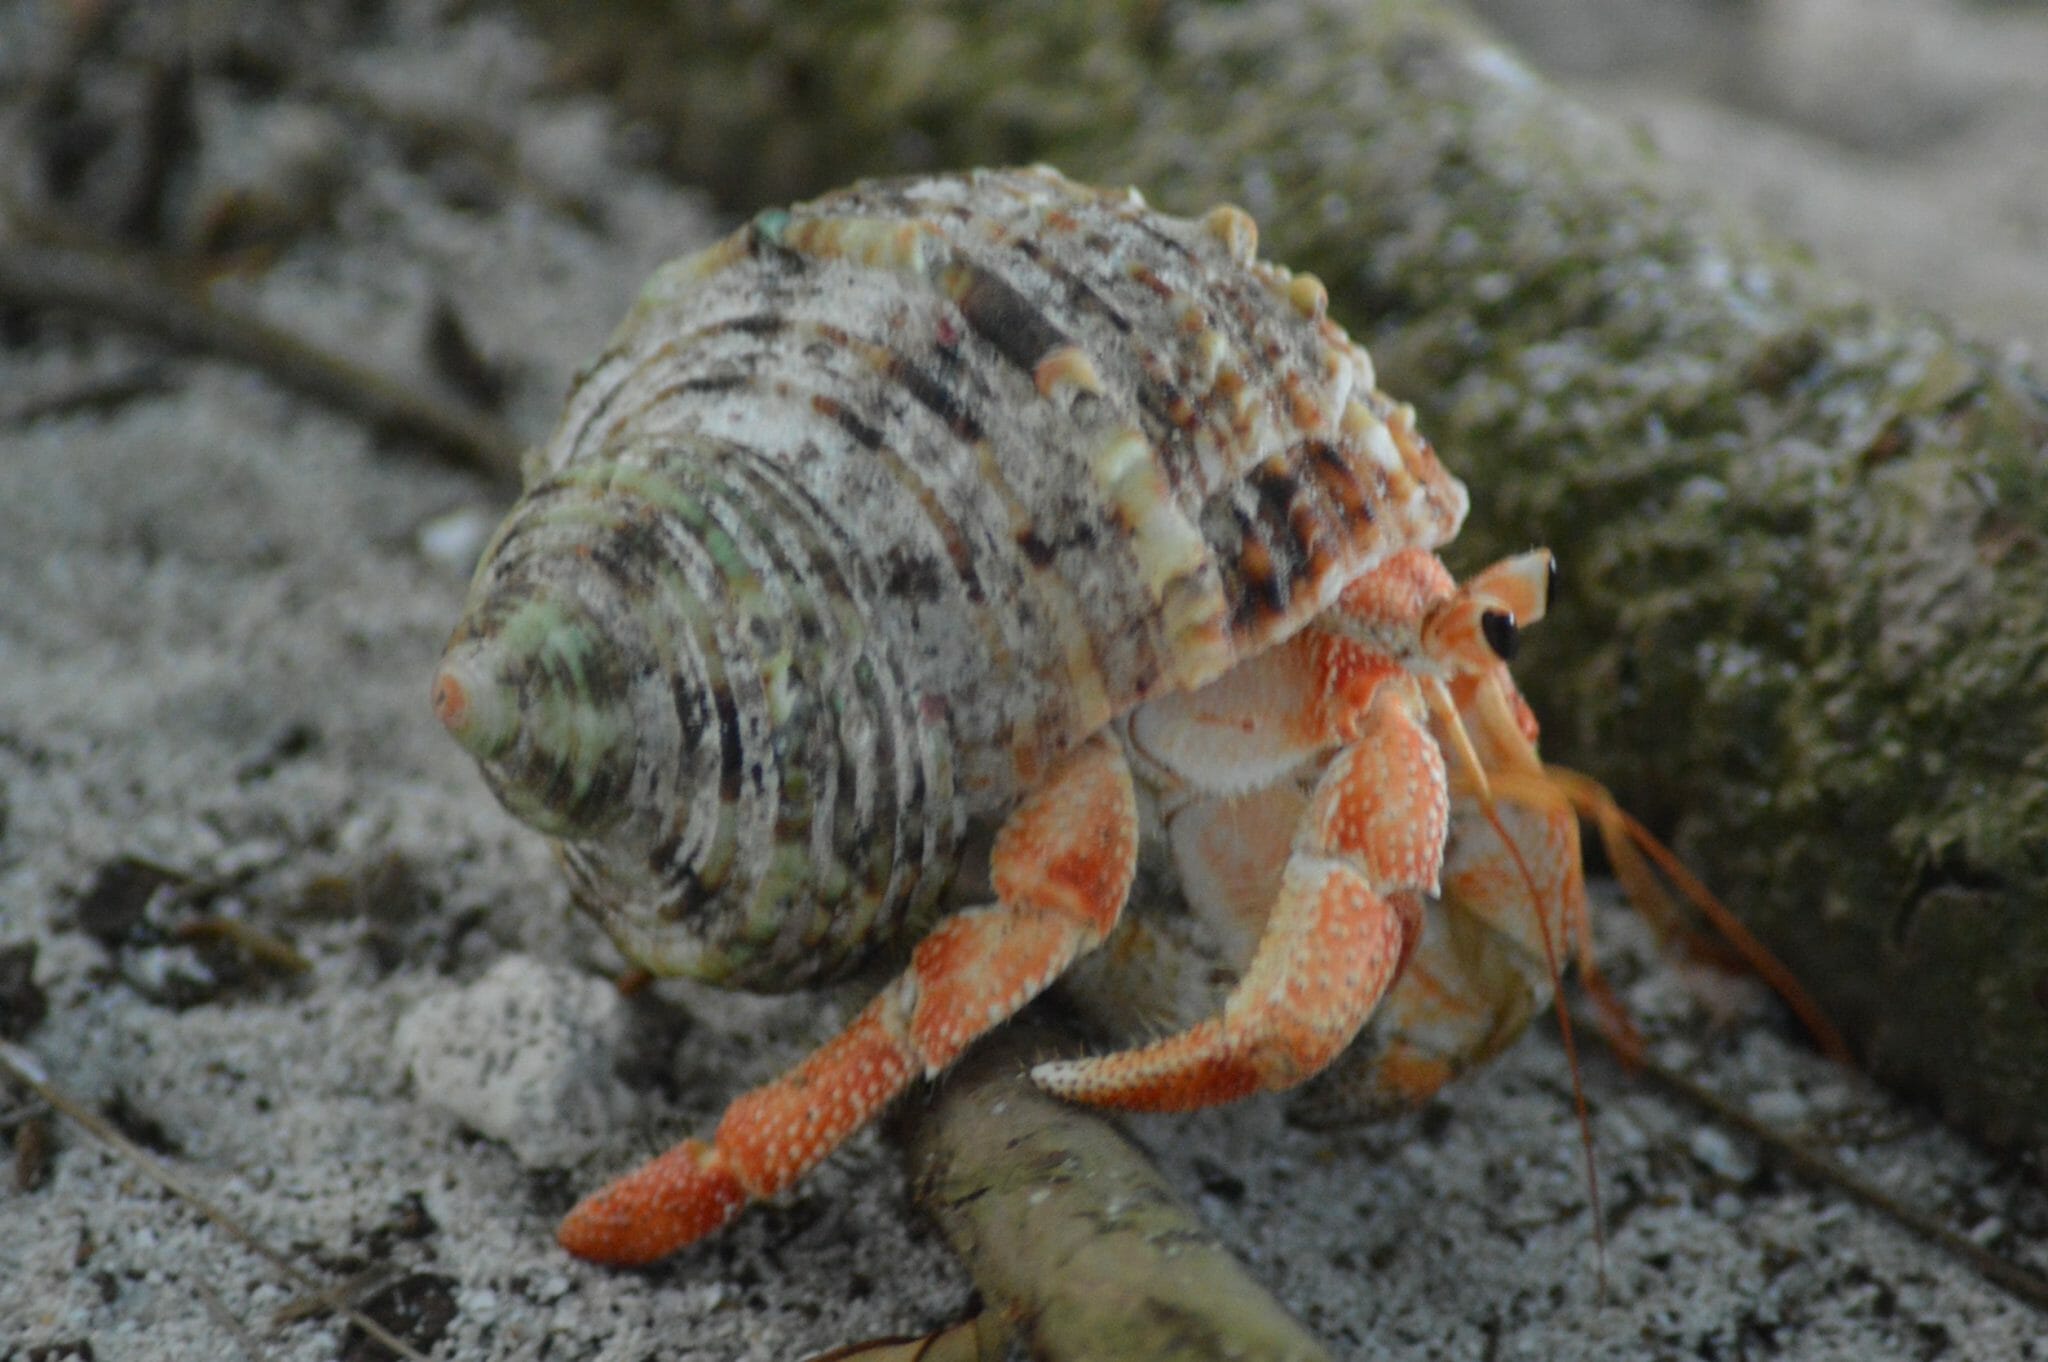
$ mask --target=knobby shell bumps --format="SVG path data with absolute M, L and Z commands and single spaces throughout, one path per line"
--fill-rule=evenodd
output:
M 760 990 L 807 986 L 889 951 L 905 968 L 843 1032 L 790 1075 L 733 1103 L 711 1143 L 688 1141 L 581 1205 L 563 1226 L 564 1243 L 589 1256 L 640 1262 L 692 1240 L 801 1174 L 917 1076 L 934 1073 L 1114 929 L 1138 865 L 1141 825 L 1165 832 L 1165 864 L 1186 884 L 1249 860 L 1259 891 L 1204 898 L 1258 941 L 1222 1012 L 1139 1052 L 1041 1067 L 1041 1082 L 1070 1096 L 1128 1106 L 1187 1107 L 1307 1079 L 1344 1049 L 1417 945 L 1424 897 L 1438 890 L 1454 794 L 1443 754 L 1476 725 L 1486 763 L 1533 762 L 1533 728 L 1495 649 L 1542 612 L 1548 555 L 1524 554 L 1457 588 L 1431 554 L 1459 528 L 1468 499 L 1326 309 L 1320 283 L 1258 259 L 1252 220 L 1228 206 L 1191 221 L 1034 169 L 862 184 L 789 211 L 766 212 L 716 247 L 661 269 L 575 391 L 519 502 L 487 550 L 435 684 L 435 708 L 508 808 L 557 840 L 576 899 L 647 969 Z M 1575 873 L 1555 902 L 1562 930 L 1577 910 Z M 1173 821 L 1190 806 L 1206 810 L 1193 834 Z M 1548 822 L 1531 852 L 1556 859 Z

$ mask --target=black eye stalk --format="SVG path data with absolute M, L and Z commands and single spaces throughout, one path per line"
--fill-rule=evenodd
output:
M 1487 642 L 1502 661 L 1511 662 L 1517 654 L 1519 643 L 1519 631 L 1514 617 L 1509 611 L 1485 611 L 1481 617 L 1481 630 Z

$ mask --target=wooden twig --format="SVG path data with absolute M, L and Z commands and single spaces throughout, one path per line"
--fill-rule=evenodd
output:
M 320 348 L 277 326 L 214 304 L 133 261 L 75 249 L 0 244 L 0 305 L 72 312 L 130 327 L 171 343 L 251 365 L 284 385 L 371 423 L 418 436 L 459 463 L 508 485 L 516 485 L 518 440 L 509 429 L 487 415 L 418 390 L 356 362 Z
M 51 1081 L 41 1063 L 31 1053 L 9 1042 L 0 1042 L 0 1067 L 135 1168 L 188 1205 L 243 1246 L 269 1262 L 296 1285 L 320 1299 L 330 1309 L 348 1318 L 378 1343 L 412 1362 L 427 1362 L 424 1356 L 345 1298 L 340 1291 L 319 1282 L 297 1266 L 289 1257 L 265 1242 L 80 1101 Z
M 233 1313 L 214 1287 L 202 1277 L 192 1280 L 192 1285 L 209 1312 L 220 1326 L 233 1337 L 248 1362 L 265 1362 L 264 1352 L 252 1333 Z
M 322 1297 L 328 1292 L 350 1300 L 365 1299 L 391 1283 L 398 1276 L 395 1267 L 388 1263 L 378 1263 L 365 1268 L 331 1287 L 323 1296 L 301 1296 L 285 1302 L 271 1313 L 271 1323 L 275 1326 L 282 1326 L 315 1317 L 331 1308 Z
M 1025 1066 L 1052 1046 L 1050 1032 L 1019 1028 L 1003 1033 L 953 1072 L 928 1108 L 917 1114 L 907 1154 L 917 1201 L 933 1217 L 989 1302 L 1015 1325 L 1034 1357 L 1054 1362 L 1083 1359 L 1269 1362 L 1328 1362 L 1330 1354 L 1215 1239 L 1139 1150 L 1098 1114 L 1047 1096 L 1028 1080 Z
M 2035 1309 L 2048 1312 L 2048 1278 L 1990 1252 L 1932 1214 L 1905 1203 L 1836 1160 L 1799 1143 L 1693 1079 L 1643 1053 L 1628 1062 L 1644 1078 L 1753 1140 L 1765 1154 L 1813 1182 L 1852 1198 L 1965 1264 L 1988 1282 Z M 1575 1026 L 1621 1058 L 1604 1031 L 1588 1019 L 1575 1016 Z
M 337 107 L 352 117 L 376 122 L 400 143 L 410 159 L 453 152 L 473 158 L 509 193 L 535 202 L 571 221 L 587 225 L 600 221 L 604 203 L 553 182 L 522 159 L 516 137 L 483 117 L 394 103 L 379 91 L 360 82 L 317 69 L 299 69 L 291 73 L 296 88 L 306 96 Z
M 183 941 L 226 941 L 266 968 L 289 974 L 301 974 L 311 969 L 311 963 L 288 941 L 251 923 L 219 916 L 207 916 L 179 923 L 172 935 Z
M 170 388 L 169 379 L 162 366 L 152 363 L 128 368 L 117 373 L 94 375 L 53 391 L 34 393 L 0 407 L 0 427 L 24 425 L 43 419 L 66 416 L 82 412 L 108 410 L 139 398 L 158 395 Z
M 984 1311 L 974 1317 L 922 1337 L 882 1339 L 853 1344 L 811 1356 L 804 1362 L 996 1362 L 1009 1355 L 1010 1329 L 995 1311 Z

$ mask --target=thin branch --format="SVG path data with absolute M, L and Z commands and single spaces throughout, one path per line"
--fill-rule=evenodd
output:
M 1766 1153 L 1808 1179 L 1846 1195 L 1963 1262 L 1984 1279 L 2031 1307 L 2048 1313 L 2048 1278 L 1990 1252 L 1930 1213 L 1904 1203 L 1833 1158 L 1802 1145 L 1701 1084 L 1645 1055 L 1638 1060 L 1639 1072 L 1650 1081 L 1752 1139 Z M 1599 1028 L 1582 1023 L 1580 1028 L 1614 1050 Z
M 603 202 L 562 186 L 538 172 L 521 157 L 517 140 L 510 130 L 481 117 L 391 102 L 382 92 L 350 79 L 317 69 L 301 69 L 291 73 L 297 89 L 307 96 L 336 106 L 351 116 L 377 122 L 397 139 L 409 157 L 424 157 L 454 152 L 466 155 L 482 166 L 507 193 L 535 202 L 571 221 L 587 225 L 601 219 Z
M 996 1311 L 982 1311 L 973 1317 L 923 1337 L 881 1339 L 852 1344 L 808 1357 L 805 1362 L 995 1362 L 1009 1355 L 1007 1347 L 1013 1332 Z
M 329 1308 L 347 1317 L 373 1339 L 411 1362 L 427 1362 L 424 1356 L 330 1287 L 323 1285 L 200 1193 L 77 1098 L 55 1085 L 35 1055 L 11 1043 L 0 1041 L 0 1066 L 140 1172 L 173 1194 L 249 1250 L 264 1258 L 298 1286 L 322 1300 Z
M 379 1263 L 367 1267 L 328 1289 L 328 1293 L 336 1294 L 355 1301 L 366 1298 L 397 1279 L 396 1269 L 389 1263 Z M 271 1316 L 271 1325 L 280 1327 L 317 1316 L 329 1308 L 325 1300 L 318 1296 L 300 1296 L 286 1302 L 275 1309 Z
M 0 244 L 0 304 L 32 309 L 68 311 L 127 326 L 164 340 L 252 366 L 285 385 L 375 425 L 419 436 L 460 463 L 497 481 L 516 485 L 518 438 L 494 418 L 411 387 L 356 362 L 320 348 L 281 328 L 214 304 L 135 262 L 75 249 Z
M 161 394 L 171 386 L 162 366 L 151 363 L 129 368 L 114 374 L 95 375 L 53 391 L 30 394 L 0 408 L 0 428 L 23 425 L 45 418 L 66 416 L 85 411 L 108 410 L 139 398 Z
M 218 1324 L 235 1339 L 244 1356 L 251 1362 L 265 1362 L 264 1352 L 251 1332 L 233 1313 L 212 1285 L 203 1278 L 195 1278 L 192 1283 L 196 1292 Z
M 263 966 L 286 974 L 301 974 L 311 969 L 311 963 L 288 941 L 251 923 L 220 916 L 207 916 L 179 923 L 172 935 L 183 941 L 226 941 Z

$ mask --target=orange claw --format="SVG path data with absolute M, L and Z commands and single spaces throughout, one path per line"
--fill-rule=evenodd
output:
M 747 1193 L 715 1147 L 691 1138 L 675 1146 L 662 1155 L 579 1202 L 558 1226 L 557 1241 L 569 1252 L 584 1259 L 620 1266 L 647 1264 L 724 1226 L 746 1205 Z
M 1131 1110 L 1183 1111 L 1230 1102 L 1257 1092 L 1295 1086 L 1328 1065 L 1348 1044 L 1398 971 L 1416 916 L 1405 893 L 1382 897 L 1360 878 L 1327 861 L 1290 864 L 1273 916 L 1275 923 L 1221 1013 L 1175 1035 L 1135 1050 L 1036 1065 L 1031 1076 L 1043 1089 L 1070 1100 Z

